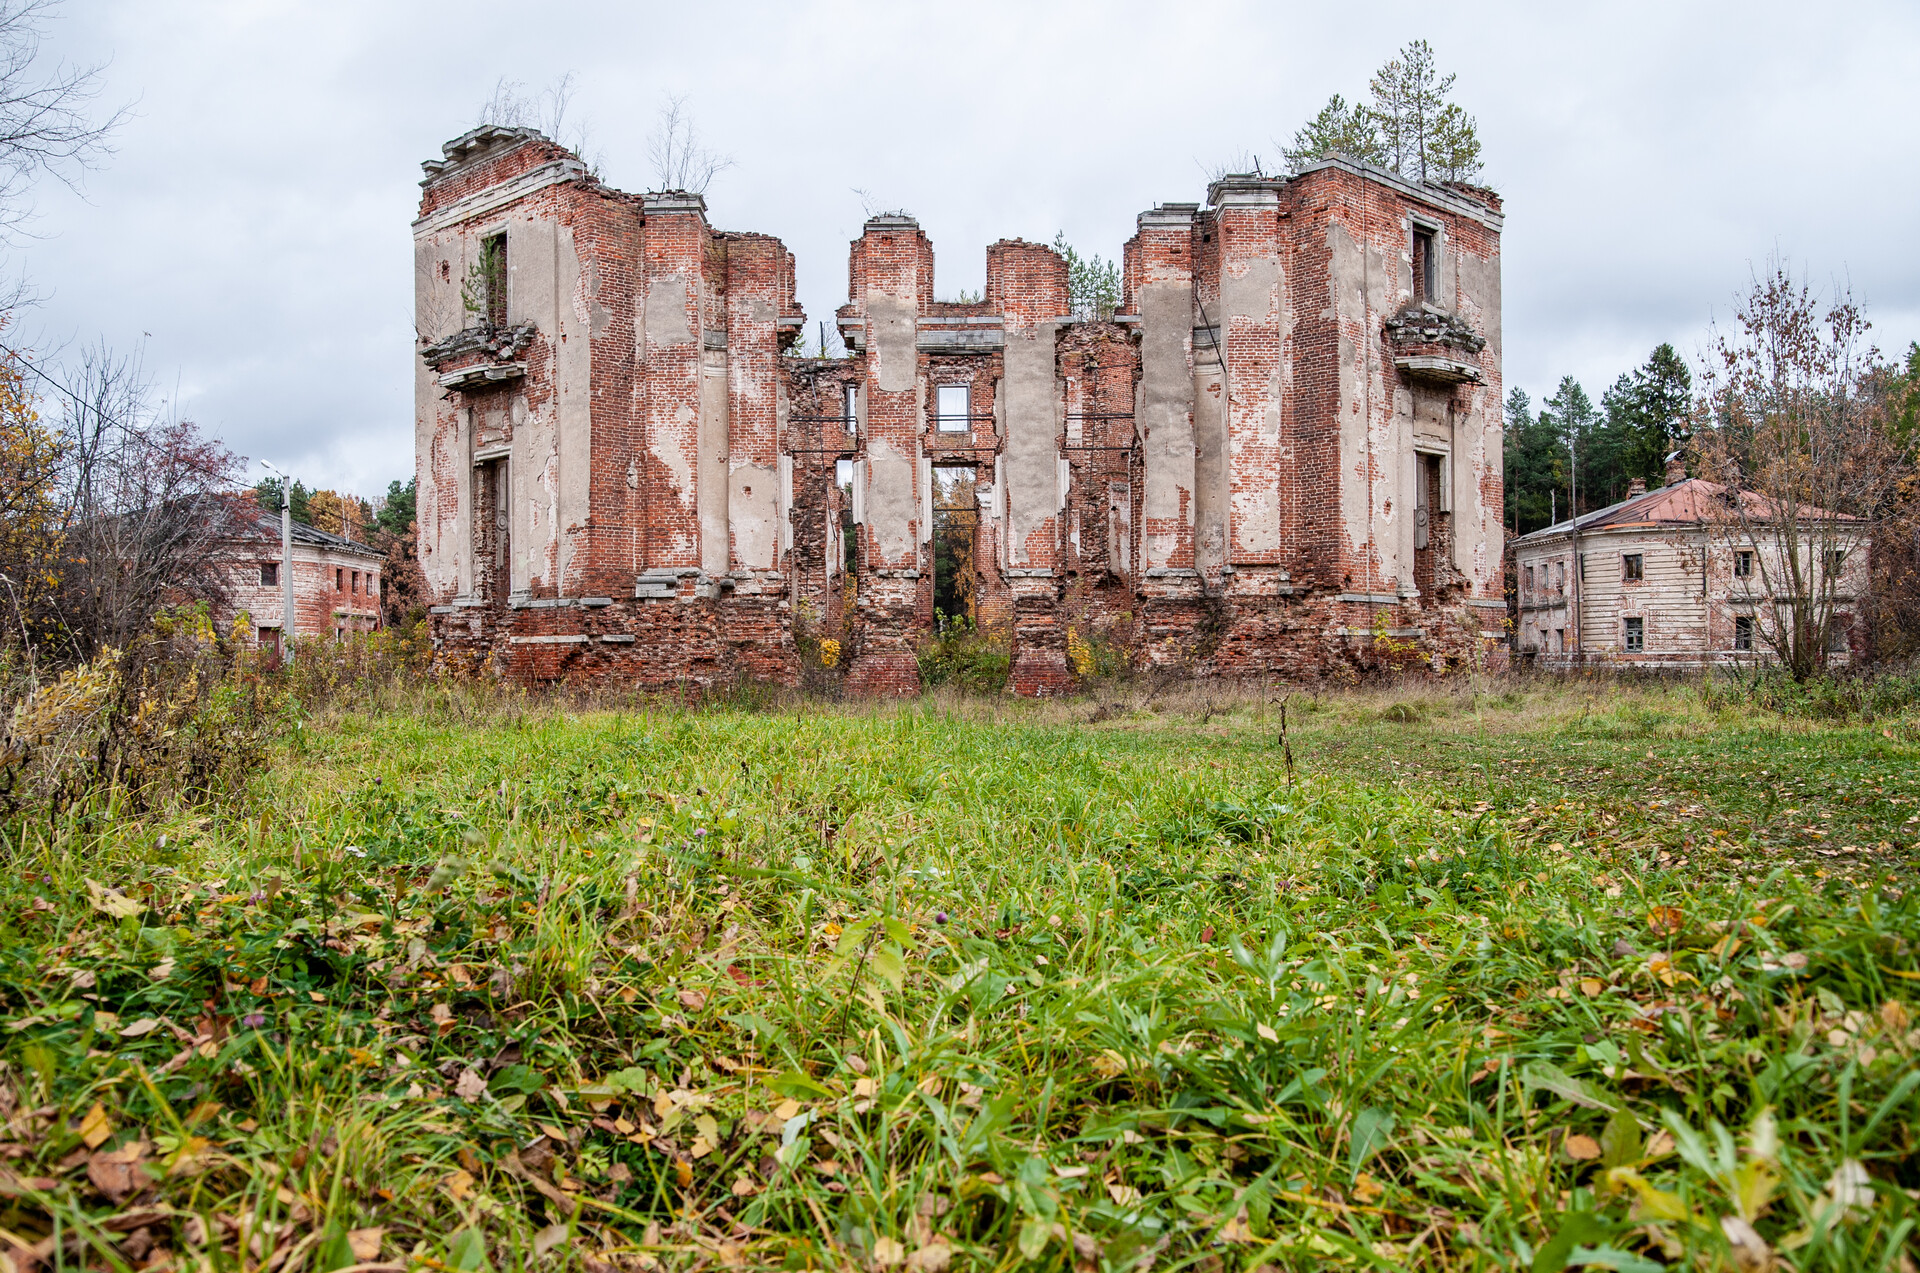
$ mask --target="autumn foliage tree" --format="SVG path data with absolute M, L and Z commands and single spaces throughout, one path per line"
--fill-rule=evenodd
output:
M 1755 634 L 1795 679 L 1805 680 L 1825 671 L 1844 605 L 1865 602 L 1842 594 L 1848 557 L 1869 549 L 1893 493 L 1909 468 L 1889 429 L 1883 396 L 1873 391 L 1878 360 L 1863 311 L 1844 287 L 1825 303 L 1783 265 L 1775 264 L 1738 301 L 1730 326 L 1715 328 L 1696 412 L 1692 446 L 1698 473 L 1725 486 L 1728 495 L 1711 510 L 1713 532 L 1730 548 L 1752 551 Z

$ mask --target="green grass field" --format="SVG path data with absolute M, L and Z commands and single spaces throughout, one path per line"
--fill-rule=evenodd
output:
M 160 819 L 16 824 L 9 831 L 0 977 L 0 1249 L 15 1267 L 250 1270 L 780 1267 L 952 1269 L 1736 1269 L 1911 1270 L 1920 1195 L 1920 904 L 1911 890 L 1920 812 L 1915 720 L 1820 726 L 1704 704 L 1697 692 L 1614 687 L 1308 697 L 1246 694 L 1066 706 L 933 700 L 909 706 L 613 711 L 449 694 L 403 711 L 308 720 L 240 808 Z

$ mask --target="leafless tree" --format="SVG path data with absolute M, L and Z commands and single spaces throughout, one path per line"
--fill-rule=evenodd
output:
M 131 113 L 126 105 L 95 116 L 104 67 L 49 63 L 43 55 L 45 24 L 57 6 L 57 0 L 0 0 L 0 230 L 19 231 L 30 213 L 29 190 L 40 177 L 51 176 L 76 189 L 81 176 L 111 154 L 110 136 Z
M 234 537 L 251 501 L 235 490 L 241 461 L 217 441 L 203 436 L 192 422 L 157 411 L 139 355 L 118 354 L 101 344 L 83 351 L 61 397 L 66 454 L 59 580 L 52 600 L 68 654 L 87 659 L 107 647 L 120 647 L 145 630 L 161 607 L 192 599 L 224 602 L 229 585 L 222 545 Z
M 669 94 L 664 98 L 655 127 L 649 138 L 649 157 L 659 189 L 701 194 L 719 173 L 735 166 L 733 159 L 706 146 L 701 140 L 685 96 Z
M 529 94 L 525 83 L 501 76 L 477 115 L 476 124 L 516 128 L 533 128 L 571 150 L 588 165 L 590 171 L 598 177 L 601 164 L 600 152 L 592 147 L 592 131 L 589 121 L 568 114 L 577 90 L 575 73 L 569 70 L 538 94 Z
M 1879 356 L 1868 340 L 1870 324 L 1844 284 L 1823 304 L 1806 283 L 1777 261 L 1738 300 L 1730 327 L 1714 327 L 1698 405 L 1693 443 L 1698 472 L 1725 489 L 1706 511 L 1711 532 L 1728 552 L 1748 552 L 1746 584 L 1756 636 L 1797 680 L 1824 672 L 1831 647 L 1848 629 L 1847 606 L 1858 615 L 1867 600 L 1849 590 L 1867 586 L 1866 556 L 1889 494 L 1905 473 L 1903 457 L 1889 437 L 1872 380 Z

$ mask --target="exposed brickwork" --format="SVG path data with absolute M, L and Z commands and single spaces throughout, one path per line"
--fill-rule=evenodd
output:
M 1123 253 L 1122 311 L 1106 322 L 1071 317 L 1066 264 L 1049 246 L 1014 239 L 991 244 L 979 302 L 936 301 L 933 245 L 909 216 L 875 216 L 849 248 L 848 301 L 834 316 L 851 354 L 829 361 L 784 353 L 802 327 L 791 254 L 771 237 L 712 229 L 698 196 L 612 192 L 551 141 L 523 130 L 477 129 L 430 167 L 416 232 L 422 358 L 418 402 L 421 553 L 438 645 L 525 678 L 659 685 L 750 679 L 843 683 L 853 693 L 917 693 L 916 649 L 935 623 L 934 473 L 971 473 L 974 530 L 969 588 L 976 620 L 1013 642 L 1013 691 L 1054 694 L 1078 685 L 1072 662 L 1092 647 L 1197 675 L 1315 677 L 1376 662 L 1377 629 L 1442 659 L 1481 653 L 1501 622 L 1499 200 L 1486 191 L 1425 185 L 1333 160 L 1286 180 L 1236 176 L 1213 184 L 1206 205 L 1167 204 L 1145 214 Z M 458 301 L 488 238 L 504 234 L 509 267 L 504 322 L 489 326 Z M 1414 295 L 1414 233 L 1433 235 L 1439 264 L 1433 296 Z M 941 422 L 941 388 L 966 390 L 965 418 Z
M 380 601 L 385 555 L 372 547 L 296 523 L 292 547 L 296 641 L 333 640 L 351 634 L 370 633 L 382 627 Z M 223 632 L 229 629 L 241 615 L 249 620 L 241 635 L 253 644 L 268 643 L 279 649 L 285 611 L 285 588 L 280 572 L 284 569 L 279 515 L 265 512 L 249 515 L 245 533 L 221 546 L 227 564 L 228 598 L 214 618 Z M 270 581 L 263 581 L 263 566 L 273 575 Z

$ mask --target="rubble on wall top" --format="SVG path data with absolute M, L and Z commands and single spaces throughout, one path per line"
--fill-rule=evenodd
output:
M 425 160 L 422 165 L 428 181 L 437 179 L 460 167 L 530 140 L 547 140 L 536 128 L 510 127 L 489 124 L 479 126 L 444 144 L 442 160 Z
M 695 212 L 704 215 L 707 209 L 703 194 L 681 190 L 645 192 L 641 197 L 644 210 L 648 213 Z
M 916 218 L 903 210 L 872 215 L 863 225 L 863 231 L 907 229 L 919 230 L 920 226 Z

